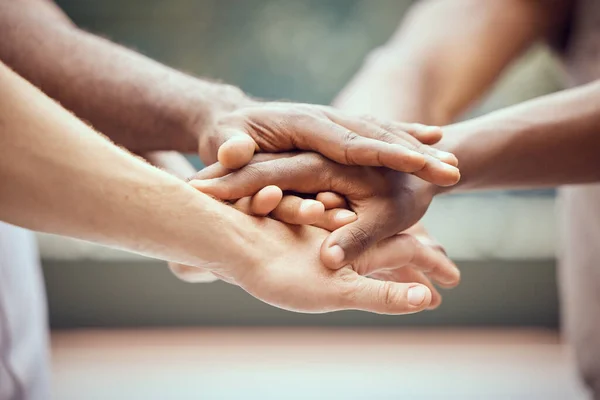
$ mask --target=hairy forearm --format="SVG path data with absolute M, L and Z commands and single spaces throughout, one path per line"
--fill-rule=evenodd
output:
M 566 3 L 561 0 L 506 0 L 497 2 L 474 0 L 431 0 L 421 2 L 413 8 L 395 34 L 386 44 L 372 53 L 361 70 L 340 96 L 339 103 L 348 103 L 349 110 L 374 113 L 384 118 L 440 125 L 452 122 L 486 91 L 506 66 L 533 42 L 557 28 L 562 22 L 561 16 L 565 15 Z
M 235 211 L 193 189 L 180 180 L 151 166 L 114 145 L 91 129 L 27 82 L 0 63 L 0 183 L 0 220 L 36 230 L 65 235 L 121 248 L 147 255 L 191 265 L 201 265 L 203 261 L 222 259 L 224 254 L 241 255 L 247 253 L 231 251 L 238 244 L 241 248 L 244 235 L 237 231 L 237 215 Z
M 543 187 L 600 181 L 600 111 L 597 106 L 600 102 L 600 81 L 582 87 L 561 92 L 524 103 L 475 119 L 443 128 L 446 134 L 439 146 L 456 154 L 460 162 L 461 180 L 456 187 L 443 190 L 498 188 Z
M 133 151 L 174 150 L 185 152 L 196 152 L 198 147 L 198 134 L 209 128 L 216 115 L 235 108 L 238 103 L 246 101 L 242 93 L 235 88 L 194 78 L 160 64 L 141 55 L 77 28 L 68 19 L 52 2 L 44 0 L 26 0 L 16 1 L 0 0 L 0 59 L 51 97 L 118 143 Z

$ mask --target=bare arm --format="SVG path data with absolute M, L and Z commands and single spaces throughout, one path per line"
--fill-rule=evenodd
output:
M 471 189 L 497 188 L 542 187 L 593 182 L 600 181 L 600 92 L 600 80 L 588 85 L 546 96 L 511 107 L 465 122 L 446 127 L 447 133 L 440 146 L 455 151 L 461 163 L 461 179 L 456 190 Z
M 508 64 L 535 41 L 555 31 L 563 24 L 568 12 L 567 2 L 560 0 L 514 0 L 492 1 L 468 0 L 428 0 L 417 4 L 409 13 L 404 22 L 387 44 L 373 52 L 361 70 L 340 95 L 335 103 L 349 111 L 372 113 L 386 119 L 413 121 L 439 125 L 450 123 L 484 93 Z
M 413 172 L 443 185 L 456 182 L 457 172 L 442 168 L 437 162 L 430 162 L 422 153 L 437 155 L 416 139 L 431 139 L 431 133 L 414 131 L 406 132 L 400 127 L 346 115 L 322 106 L 287 103 L 270 103 L 251 100 L 238 89 L 227 85 L 212 83 L 183 74 L 99 37 L 87 33 L 75 27 L 53 3 L 47 0 L 0 0 L 0 59 L 47 94 L 120 144 L 137 153 L 159 150 L 198 151 L 205 164 L 214 163 L 217 159 L 232 168 L 242 166 L 250 160 L 254 151 L 278 152 L 294 149 L 317 151 L 336 161 L 348 164 L 382 165 L 405 172 Z M 219 148 L 224 142 L 229 142 L 220 153 Z M 440 132 L 433 135 L 439 139 Z
M 231 238 L 239 236 L 229 208 L 190 188 L 186 184 L 116 147 L 0 63 L 0 219 L 28 228 L 90 240 L 169 260 L 185 260 L 194 266 L 211 259 L 219 259 L 219 249 L 229 245 Z M 222 231 L 219 236 L 210 232 L 216 225 Z
M 230 111 L 248 99 L 237 89 L 226 85 L 208 82 L 186 75 L 109 41 L 78 29 L 55 4 L 47 0 L 32 0 L 10 1 L 2 0 L 0 4 L 0 59 L 51 97 L 118 143 L 136 152 L 159 150 L 176 150 L 184 152 L 197 152 L 199 133 L 206 130 L 219 113 Z
M 318 249 L 326 235 L 325 231 L 311 227 L 290 227 L 272 220 L 251 218 L 200 193 L 178 179 L 149 165 L 118 148 L 77 119 L 0 62 L 0 220 L 30 228 L 89 240 L 193 266 L 206 268 L 228 282 L 236 284 L 265 302 L 290 310 L 315 313 L 346 309 L 355 309 L 392 314 L 413 313 L 427 308 L 433 301 L 429 282 L 417 275 L 390 278 L 398 281 L 380 281 L 363 277 L 358 273 L 373 274 L 379 267 L 398 264 L 397 241 L 365 254 L 356 265 L 332 272 L 319 261 Z

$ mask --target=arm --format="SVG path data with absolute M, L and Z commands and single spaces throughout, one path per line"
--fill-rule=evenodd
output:
M 347 309 L 358 309 L 381 313 L 400 314 L 416 312 L 427 308 L 432 303 L 432 292 L 419 276 L 412 276 L 408 283 L 372 280 L 359 275 L 360 271 L 376 272 L 379 265 L 394 265 L 399 258 L 392 250 L 398 242 L 392 242 L 365 256 L 352 267 L 332 272 L 318 261 L 318 248 L 326 235 L 325 231 L 311 227 L 292 228 L 272 220 L 252 218 L 209 198 L 178 179 L 149 165 L 111 144 L 0 62 L 0 203 L 0 219 L 32 229 L 61 234 L 110 245 L 177 262 L 206 268 L 228 282 L 238 285 L 261 300 L 286 309 L 313 313 Z
M 495 112 L 472 120 L 446 127 L 448 134 L 440 145 L 445 148 L 455 151 L 460 160 L 462 177 L 456 190 L 496 188 L 544 187 L 600 181 L 600 93 L 600 80 L 588 85 L 546 96 Z
M 135 152 L 158 150 L 177 150 L 183 152 L 196 152 L 198 148 L 198 133 L 210 127 L 216 114 L 233 110 L 247 100 L 237 88 L 193 78 L 102 38 L 78 29 L 54 3 L 48 0 L 22 0 L 17 2 L 0 0 L 0 59 L 51 97 L 118 143 Z
M 436 163 L 427 162 L 427 155 L 437 156 L 416 139 L 439 140 L 440 132 L 423 131 L 405 132 L 402 127 L 342 114 L 327 107 L 288 103 L 265 103 L 249 99 L 237 88 L 191 77 L 77 28 L 53 3 L 46 0 L 0 0 L 0 59 L 66 107 L 120 144 L 137 153 L 159 150 L 198 151 L 206 165 L 218 160 L 233 168 L 245 165 L 257 150 L 276 152 L 297 149 L 317 151 L 336 161 L 348 164 L 385 166 L 405 172 L 418 173 L 422 170 L 437 183 L 454 184 L 458 173 L 438 168 Z M 219 148 L 227 142 L 219 154 Z
M 357 75 L 343 91 L 336 101 L 337 105 L 349 111 L 358 112 L 368 112 L 386 119 L 415 121 L 438 125 L 450 123 L 484 93 L 508 64 L 535 41 L 559 29 L 568 13 L 569 1 L 557 0 L 514 0 L 492 1 L 468 0 L 427 0 L 419 3 L 410 11 L 405 21 L 387 44 L 373 52 Z
M 0 219 L 31 229 L 65 235 L 98 242 L 169 260 L 185 260 L 194 266 L 210 259 L 218 259 L 218 249 L 238 240 L 239 233 L 229 208 L 191 189 L 184 183 L 118 148 L 96 133 L 0 63 L 0 208 Z M 222 235 L 211 234 L 211 226 L 223 226 Z

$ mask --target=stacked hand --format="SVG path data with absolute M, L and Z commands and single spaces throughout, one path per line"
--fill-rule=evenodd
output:
M 286 238 L 295 245 L 281 250 L 281 257 L 257 268 L 250 268 L 241 278 L 233 271 L 219 271 L 212 266 L 204 269 L 176 264 L 170 267 L 181 279 L 195 282 L 221 279 L 239 285 L 262 300 L 280 307 L 298 311 L 319 312 L 353 308 L 385 313 L 404 314 L 438 306 L 442 298 L 429 279 L 447 288 L 458 284 L 460 274 L 438 244 L 431 241 L 416 223 L 424 213 L 434 193 L 434 185 L 425 180 L 441 185 L 453 185 L 459 178 L 455 156 L 432 149 L 425 143 L 434 143 L 442 137 L 439 129 L 415 124 L 386 124 L 370 118 L 349 117 L 328 107 L 302 105 L 273 104 L 263 106 L 253 105 L 222 118 L 201 144 L 201 156 L 206 163 L 218 161 L 196 175 L 191 183 L 198 189 L 219 199 L 230 201 L 236 209 L 253 216 L 270 216 L 288 225 L 268 219 L 253 219 L 250 224 L 258 224 L 262 231 L 279 231 L 267 252 L 277 254 L 277 243 L 286 245 Z M 280 153 L 292 150 L 315 150 L 324 155 L 310 152 Z M 310 262 L 306 266 L 306 256 L 313 256 Z

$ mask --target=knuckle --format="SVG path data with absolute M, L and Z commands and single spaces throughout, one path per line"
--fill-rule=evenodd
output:
M 356 133 L 351 130 L 345 130 L 342 136 L 342 139 L 344 146 L 348 147 L 354 145 L 355 141 L 359 139 L 359 135 L 356 134 Z
M 352 245 L 361 253 L 365 251 L 370 245 L 371 241 L 371 236 L 368 229 L 358 226 L 350 230 L 349 233 Z
M 258 164 L 250 164 L 243 168 L 240 174 L 242 178 L 250 182 L 258 181 L 262 179 L 264 175 L 263 168 Z M 229 175 L 234 177 L 235 174 Z
M 424 154 L 426 151 L 427 150 L 426 145 L 418 141 L 414 143 L 408 142 L 406 143 L 406 147 L 414 151 Z
M 384 281 L 380 286 L 378 295 L 381 302 L 383 304 L 387 307 L 389 307 L 399 303 L 402 300 L 400 295 L 391 281 Z
M 344 154 L 344 160 L 345 164 L 350 165 L 355 165 L 356 163 L 353 157 L 353 150 L 356 145 L 356 143 L 360 138 L 360 136 L 351 130 L 346 130 L 342 135 L 342 146 Z
M 384 127 L 381 127 L 376 130 L 375 134 L 378 140 L 379 140 L 383 141 L 387 143 L 391 143 L 395 144 L 400 142 L 399 138 L 391 132 L 391 130 Z
M 343 131 L 342 136 L 342 142 L 344 146 L 349 146 L 353 145 L 355 141 L 359 138 L 359 135 L 357 134 L 353 131 L 349 129 L 347 129 Z

